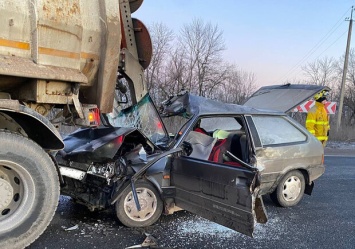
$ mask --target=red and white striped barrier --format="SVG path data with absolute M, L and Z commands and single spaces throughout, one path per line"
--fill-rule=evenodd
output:
M 300 105 L 295 108 L 294 108 L 293 112 L 302 112 L 307 113 L 314 105 L 315 101 L 313 100 L 309 100 Z M 326 102 L 325 105 L 326 110 L 328 114 L 335 114 L 336 110 L 336 108 L 337 102 Z

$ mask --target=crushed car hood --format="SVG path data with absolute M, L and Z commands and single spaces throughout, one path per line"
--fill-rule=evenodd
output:
M 139 139 L 143 142 L 149 142 L 149 139 L 145 136 L 138 130 L 135 128 L 127 128 L 123 127 L 119 128 L 111 127 L 102 127 L 100 128 L 89 128 L 81 129 L 71 134 L 64 139 L 65 147 L 63 151 L 65 153 L 65 157 L 75 156 L 79 154 L 85 154 L 95 158 L 113 158 L 121 146 L 125 142 L 125 138 L 130 134 L 135 136 L 137 140 Z M 153 143 L 149 143 L 153 146 Z
M 243 105 L 256 108 L 275 110 L 283 112 L 288 112 L 292 110 L 292 109 L 313 97 L 315 94 L 323 90 L 331 90 L 325 86 L 312 85 L 296 84 L 295 85 L 289 84 L 279 85 L 266 86 L 262 87 L 251 96 Z

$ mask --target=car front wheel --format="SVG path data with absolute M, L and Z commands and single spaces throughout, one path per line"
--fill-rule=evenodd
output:
M 163 207 L 163 203 L 158 192 L 152 184 L 146 181 L 139 181 L 135 183 L 137 195 L 139 202 L 141 210 L 137 209 L 133 194 L 131 188 L 125 189 L 120 199 L 115 203 L 116 209 L 116 214 L 121 223 L 129 227 L 142 227 L 149 226 L 153 224 L 158 220 L 162 213 Z
M 289 207 L 297 205 L 303 197 L 305 188 L 305 179 L 303 175 L 300 171 L 296 170 L 294 171 L 288 172 L 281 180 L 279 184 L 273 193 L 269 194 L 271 198 L 274 203 L 283 207 Z

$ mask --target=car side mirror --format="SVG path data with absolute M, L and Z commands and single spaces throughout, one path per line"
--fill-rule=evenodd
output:
M 191 143 L 187 142 L 188 141 L 183 141 L 181 147 L 184 153 L 188 156 L 192 153 L 193 149 Z

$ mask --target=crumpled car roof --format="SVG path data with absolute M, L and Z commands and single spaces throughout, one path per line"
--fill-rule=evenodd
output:
M 163 102 L 161 107 L 160 112 L 162 116 L 186 115 L 190 116 L 195 115 L 203 115 L 226 114 L 277 114 L 279 115 L 284 113 L 282 112 L 271 110 L 258 109 L 250 107 L 234 104 L 225 103 L 203 97 L 194 95 L 187 92 L 174 96 L 167 100 Z

